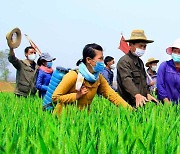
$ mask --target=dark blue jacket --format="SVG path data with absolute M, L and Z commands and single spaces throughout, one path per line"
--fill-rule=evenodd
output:
M 104 71 L 103 69 L 102 74 L 107 81 L 112 88 L 113 82 L 113 76 L 114 76 L 112 71 L 108 69 L 105 67 L 104 66 Z
M 105 67 L 104 67 L 103 71 L 101 73 L 107 81 L 113 90 L 114 89 L 116 92 L 116 88 L 114 87 L 113 86 L 113 79 L 114 75 L 113 71 L 110 70 Z
M 40 69 L 39 70 L 36 81 L 36 87 L 39 91 L 39 97 L 42 97 L 42 99 L 45 95 L 48 88 L 49 83 L 52 75 L 52 73 L 47 73 L 43 71 Z

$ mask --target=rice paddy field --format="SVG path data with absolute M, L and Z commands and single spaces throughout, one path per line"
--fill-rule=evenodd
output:
M 102 154 L 124 154 L 128 153 L 139 154 L 149 154 L 153 153 L 162 154 L 180 154 L 180 109 L 180 105 L 156 105 L 150 102 L 145 107 L 139 108 L 135 111 L 132 111 L 115 106 L 107 100 L 96 96 L 91 106 L 90 112 L 86 109 L 80 111 L 75 105 L 64 108 L 62 114 L 58 117 L 48 112 L 42 112 L 42 100 L 37 97 L 31 98 L 17 98 L 11 93 L 0 93 L 0 153 L 16 153 L 21 154 L 32 153 L 71 154 L 91 154 L 95 153 Z

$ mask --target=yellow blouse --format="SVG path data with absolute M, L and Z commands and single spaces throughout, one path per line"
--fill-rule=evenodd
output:
M 88 93 L 84 95 L 80 98 L 77 101 L 77 106 L 81 108 L 85 107 L 90 105 L 94 97 L 97 93 L 97 92 L 103 96 L 108 99 L 113 103 L 118 106 L 118 105 L 122 105 L 124 107 L 131 107 L 123 98 L 119 96 L 119 94 L 114 91 L 109 85 L 105 78 L 100 74 L 98 80 L 94 83 L 92 84 L 85 80 L 84 79 L 83 85 L 87 88 L 88 92 Z M 77 92 L 75 88 L 75 86 L 77 78 L 77 72 L 73 71 L 71 71 L 65 75 L 60 83 L 55 90 L 52 96 L 52 98 L 53 102 L 57 103 L 55 110 L 57 113 L 61 112 L 62 108 L 62 104 L 72 103 L 76 101 L 76 98 Z

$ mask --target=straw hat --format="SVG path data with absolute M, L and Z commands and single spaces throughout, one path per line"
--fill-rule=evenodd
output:
M 138 41 L 142 41 L 146 43 L 151 43 L 155 41 L 151 40 L 147 40 L 147 39 L 144 33 L 144 30 L 133 30 L 131 34 L 131 35 L 130 39 L 124 41 L 127 42 Z
M 172 53 L 172 47 L 179 48 L 180 50 L 180 39 L 176 39 L 175 42 L 166 49 L 167 54 L 171 55 Z
M 14 28 L 11 32 L 7 33 L 6 37 L 7 41 L 9 47 L 14 49 L 15 48 L 19 47 L 19 46 L 21 42 L 21 32 L 19 28 Z M 16 37 L 14 41 L 13 36 L 13 35 L 16 34 Z
M 158 63 L 160 61 L 153 58 L 149 58 L 147 63 L 144 65 L 147 67 L 149 67 L 149 64 L 154 63 Z

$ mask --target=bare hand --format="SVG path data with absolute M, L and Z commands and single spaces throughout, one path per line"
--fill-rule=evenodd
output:
M 136 107 L 142 106 L 141 107 L 145 104 L 146 104 L 146 101 L 148 101 L 146 97 L 145 97 L 140 94 L 136 94 L 135 96 L 136 102 Z
M 164 103 L 170 104 L 170 102 L 168 98 L 165 98 L 163 99 Z
M 82 97 L 84 95 L 88 93 L 88 91 L 86 87 L 84 86 L 82 86 L 80 90 L 80 91 L 77 92 L 76 99 L 78 99 Z
M 149 94 L 147 94 L 147 99 L 150 101 L 152 101 L 158 104 L 159 104 L 159 101 L 155 98 Z

